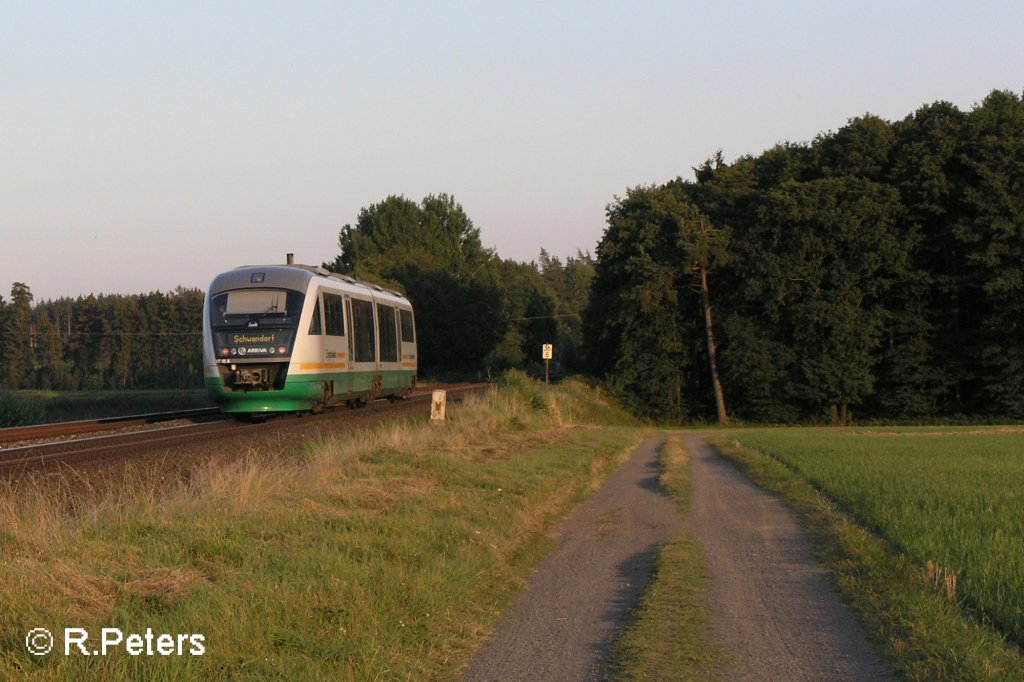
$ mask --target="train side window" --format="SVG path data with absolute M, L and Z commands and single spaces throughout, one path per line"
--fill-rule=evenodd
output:
M 314 309 L 308 333 L 311 335 L 322 335 L 322 328 L 319 301 L 315 300 L 314 303 Z
M 395 308 L 378 303 L 377 308 L 380 344 L 380 356 L 381 362 L 397 362 L 398 358 L 398 339 L 396 329 L 396 325 Z
M 325 324 L 326 334 L 333 336 L 345 336 L 344 310 L 344 300 L 340 295 L 325 293 L 323 295 Z
M 403 342 L 410 343 L 415 342 L 415 336 L 413 318 L 411 311 L 402 309 L 399 311 L 400 315 L 401 337 Z
M 352 321 L 354 340 L 354 362 L 372 362 L 376 361 L 375 336 L 375 328 L 373 312 L 373 302 L 352 298 L 351 302 L 352 306 Z

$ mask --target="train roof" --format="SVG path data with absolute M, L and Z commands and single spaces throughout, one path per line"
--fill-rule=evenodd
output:
M 345 275 L 331 272 L 321 267 L 297 264 L 253 265 L 242 266 L 223 273 L 214 278 L 209 289 L 211 295 L 234 289 L 251 288 L 255 285 L 269 287 L 304 291 L 308 285 L 309 281 L 315 277 L 321 277 L 335 280 L 376 293 L 396 298 L 408 304 L 408 299 L 399 292 Z

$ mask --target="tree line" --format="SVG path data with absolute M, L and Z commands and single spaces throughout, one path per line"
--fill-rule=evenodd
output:
M 498 257 L 494 250 L 482 246 L 479 231 L 454 197 L 444 194 L 427 196 L 419 202 L 400 196 L 390 196 L 361 210 L 355 223 L 346 225 L 339 231 L 339 254 L 324 268 L 402 290 L 415 305 L 420 369 L 427 374 L 490 375 L 514 366 L 539 371 L 541 346 L 545 343 L 557 343 L 559 366 L 569 370 L 579 370 L 579 348 L 582 338 L 582 315 L 594 269 L 592 257 L 579 252 L 563 261 L 541 249 L 539 263 L 524 263 Z
M 0 295 L 0 386 L 7 389 L 75 390 L 84 389 L 189 388 L 202 386 L 201 330 L 203 294 L 200 290 L 179 288 L 169 293 L 156 292 L 134 295 L 92 295 L 43 301 L 33 306 L 33 296 L 27 283 L 15 282 L 8 302 Z
M 608 207 L 608 225 L 597 250 L 596 274 L 585 319 L 588 367 L 611 383 L 637 411 L 658 419 L 677 421 L 733 416 L 755 421 L 788 422 L 803 420 L 847 422 L 854 416 L 917 419 L 953 415 L 1024 416 L 1024 101 L 1014 93 L 995 91 L 968 112 L 943 101 L 931 104 L 894 123 L 867 114 L 806 144 L 785 144 L 727 163 L 719 153 L 695 170 L 695 179 L 630 189 Z M 728 412 L 716 409 L 716 373 Z

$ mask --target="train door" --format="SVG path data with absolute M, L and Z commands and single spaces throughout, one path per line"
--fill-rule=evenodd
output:
M 413 311 L 398 307 L 398 329 L 399 345 L 401 349 L 401 369 L 408 372 L 412 370 L 414 374 L 419 366 L 419 359 L 416 352 L 416 324 L 413 318 Z
M 345 307 L 343 295 L 323 290 L 322 299 L 324 315 L 324 350 L 322 363 L 325 381 L 330 383 L 328 387 L 332 395 L 343 395 L 349 392 L 350 386 L 348 367 L 349 356 L 347 327 L 345 322 Z
M 399 372 L 401 365 L 400 348 L 395 306 L 381 302 L 377 302 L 376 307 L 378 326 L 379 360 L 385 393 L 392 394 L 395 389 L 403 388 Z
M 375 317 L 373 300 L 369 296 L 365 299 L 353 295 L 349 301 L 351 325 L 351 391 L 356 395 L 375 397 L 380 383 L 379 376 Z
M 309 323 L 305 330 L 306 334 L 303 340 L 301 356 L 297 352 L 292 363 L 298 362 L 298 370 L 303 374 L 319 370 L 319 364 L 323 362 L 324 352 L 323 319 L 322 303 L 319 289 L 311 293 L 308 305 L 312 310 Z
M 355 357 L 354 352 L 354 337 L 355 337 L 352 308 L 351 297 L 347 295 L 344 297 L 345 301 L 346 319 L 350 332 L 347 337 L 348 341 L 348 352 L 349 366 L 350 370 Z
M 398 308 L 399 324 L 399 331 L 401 362 L 402 369 L 406 371 L 412 370 L 414 374 L 418 367 L 417 346 L 413 314 L 412 310 Z

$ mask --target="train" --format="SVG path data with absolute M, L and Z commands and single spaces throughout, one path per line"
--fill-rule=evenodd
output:
M 210 284 L 204 304 L 203 323 L 204 382 L 210 398 L 224 413 L 257 416 L 278 412 L 318 412 L 330 405 L 362 406 L 375 399 L 402 399 L 416 386 L 418 360 L 414 311 L 408 299 L 398 292 L 315 266 L 295 264 L 290 253 L 283 265 L 243 266 L 217 275 Z

